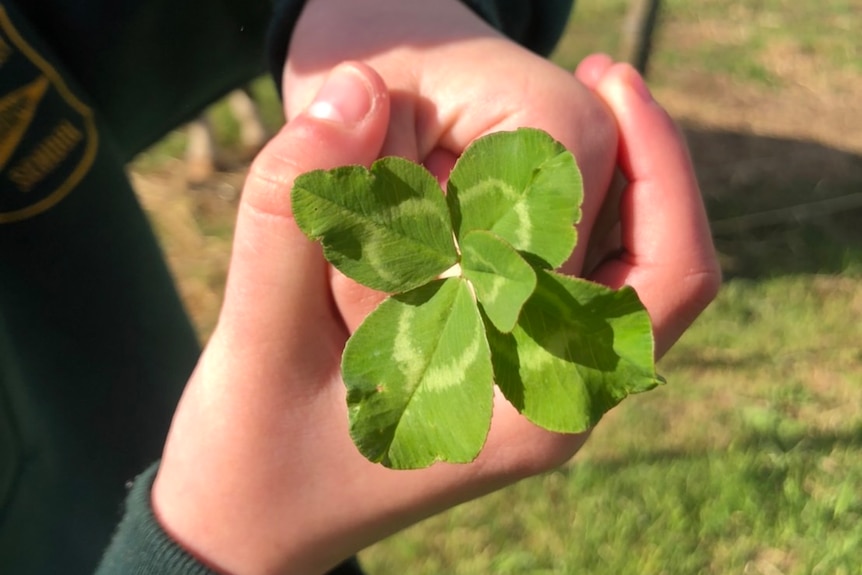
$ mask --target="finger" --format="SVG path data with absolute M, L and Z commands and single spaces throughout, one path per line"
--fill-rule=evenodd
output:
M 569 261 L 563 268 L 564 273 L 575 275 L 589 275 L 600 262 L 619 249 L 619 199 L 626 182 L 617 168 L 614 173 L 603 202 L 597 214 L 588 238 L 583 238 L 581 242 L 588 245 L 581 270 L 573 269 Z M 594 91 L 607 71 L 613 66 L 614 62 L 612 58 L 606 54 L 599 53 L 586 56 L 575 69 L 575 77 L 584 85 Z
M 617 64 L 608 69 L 596 89 L 612 110 L 618 122 L 620 135 L 619 161 L 621 170 L 629 182 L 621 198 L 620 210 L 622 250 L 618 257 L 603 264 L 592 274 L 592 279 L 611 286 L 631 285 L 637 290 L 652 319 L 656 336 L 656 354 L 661 356 L 714 297 L 720 282 L 720 274 L 699 189 L 686 147 L 672 120 L 652 98 L 644 82 L 633 68 L 626 64 Z
M 450 174 L 458 159 L 458 155 L 442 147 L 437 147 L 431 151 L 425 159 L 424 165 L 440 184 L 442 189 L 446 188 Z
M 581 274 L 590 275 L 597 265 L 619 250 L 620 245 L 619 232 L 619 200 L 626 183 L 620 171 L 616 169 L 606 196 L 590 233 L 590 237 L 583 240 L 588 246 Z M 606 72 L 613 66 L 614 61 L 610 55 L 600 53 L 587 56 L 580 62 L 575 71 L 575 77 L 591 90 L 595 90 Z M 563 271 L 567 273 L 572 273 L 566 266 Z
M 585 85 L 591 89 L 595 89 L 604 75 L 612 66 L 614 62 L 612 58 L 606 54 L 598 53 L 587 56 L 580 62 L 575 71 L 575 77 Z
M 417 138 L 417 106 L 416 97 L 406 90 L 399 89 L 391 91 L 391 99 L 389 129 L 380 152 L 380 157 L 395 156 L 405 158 L 413 162 L 418 162 L 422 159 Z
M 328 293 L 328 269 L 319 247 L 304 236 L 291 217 L 290 194 L 294 179 L 302 173 L 315 169 L 326 169 L 345 164 L 369 164 L 377 157 L 386 133 L 389 109 L 388 93 L 382 80 L 370 67 L 356 63 L 346 63 L 334 68 L 312 104 L 284 127 L 261 152 L 253 163 L 245 185 L 237 219 L 232 259 L 219 328 L 226 324 L 233 337 L 251 348 L 263 341 L 281 345 L 278 336 L 285 337 L 304 332 L 332 312 L 330 299 L 321 295 Z

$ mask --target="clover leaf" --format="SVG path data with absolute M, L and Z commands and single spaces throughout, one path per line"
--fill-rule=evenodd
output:
M 460 462 L 471 461 L 482 447 L 491 419 L 493 376 L 490 353 L 481 318 L 465 279 L 449 277 L 387 299 L 369 315 L 349 340 L 343 355 L 343 373 L 348 392 L 352 435 L 361 452 L 369 458 L 393 467 L 426 467 L 440 458 Z
M 500 331 L 509 332 L 514 328 L 524 304 L 532 294 L 536 286 L 536 273 L 527 261 L 512 247 L 493 233 L 477 230 L 467 234 L 460 244 L 462 257 L 461 263 L 463 276 L 473 284 L 477 298 L 491 321 Z
M 572 154 L 543 131 L 525 128 L 481 137 L 466 150 L 451 172 L 445 197 L 433 176 L 424 168 L 400 158 L 386 157 L 367 168 L 353 165 L 303 174 L 296 180 L 291 198 L 295 221 L 307 236 L 322 243 L 325 257 L 344 274 L 362 284 L 392 294 L 371 313 L 347 341 L 342 361 L 352 439 L 365 458 L 396 469 L 424 468 L 438 461 L 471 462 L 479 453 L 490 429 L 494 384 L 526 418 L 551 431 L 570 433 L 586 431 L 628 394 L 646 391 L 664 381 L 655 373 L 653 341 L 649 316 L 632 288 L 617 290 L 551 271 L 567 260 L 576 244 L 583 182 Z
M 375 163 L 369 171 L 359 166 L 347 166 L 328 171 L 312 172 L 296 179 L 292 193 L 292 208 L 297 224 L 310 238 L 321 241 L 326 259 L 347 276 L 366 286 L 385 292 L 401 292 L 423 285 L 457 262 L 457 253 L 452 240 L 452 227 L 446 204 L 436 180 L 425 168 L 400 158 L 388 157 Z
M 560 144 L 540 130 L 522 129 L 515 132 L 500 132 L 489 135 L 474 142 L 463 154 L 449 178 L 446 197 L 452 214 L 453 225 L 460 242 L 472 230 L 488 230 L 508 242 L 517 250 L 531 254 L 547 263 L 552 268 L 560 266 L 570 255 L 576 244 L 575 224 L 579 221 L 582 196 L 581 176 L 573 156 Z

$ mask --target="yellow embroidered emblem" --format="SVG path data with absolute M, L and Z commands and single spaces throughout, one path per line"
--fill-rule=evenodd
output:
M 74 95 L 55 68 L 36 51 L 17 30 L 5 10 L 0 5 L 0 224 L 24 220 L 50 209 L 71 192 L 89 170 L 96 155 L 98 139 L 92 111 Z

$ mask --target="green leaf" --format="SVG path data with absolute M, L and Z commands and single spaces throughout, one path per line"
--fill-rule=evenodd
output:
M 539 426 L 553 431 L 572 433 L 584 431 L 595 425 L 604 414 L 629 394 L 649 390 L 662 382 L 655 372 L 650 319 L 634 291 L 627 287 L 617 291 L 583 280 L 541 270 L 535 292 L 523 307 L 518 324 L 510 334 L 502 334 L 486 322 L 497 384 L 510 402 L 524 415 Z
M 459 243 L 473 230 L 490 230 L 520 251 L 532 254 L 552 268 L 559 267 L 570 255 L 576 243 L 575 223 L 580 219 L 580 205 L 582 197 L 582 183 L 580 173 L 572 154 L 547 134 L 539 130 L 522 128 L 514 132 L 494 133 L 477 140 L 462 154 L 450 176 L 447 191 L 447 199 Z
M 404 469 L 424 467 L 437 461 L 468 462 L 475 458 L 484 443 L 490 424 L 493 394 L 493 374 L 488 346 L 479 312 L 466 281 L 460 278 L 447 278 L 387 299 L 369 315 L 350 339 L 343 354 L 342 373 L 347 387 L 351 434 L 359 450 L 369 459 L 393 468 Z
M 348 166 L 328 171 L 319 170 L 301 175 L 295 182 L 291 197 L 293 214 L 298 225 L 309 238 L 321 241 L 326 259 L 347 276 L 371 288 L 391 293 L 407 291 L 428 282 L 456 263 L 457 258 L 450 218 L 442 192 L 435 178 L 424 168 L 401 158 L 389 157 L 374 162 L 370 171 L 360 166 Z
M 473 231 L 466 235 L 461 243 L 462 260 L 461 264 L 463 276 L 471 282 L 475 289 L 476 295 L 489 319 L 499 331 L 506 333 L 513 329 L 524 304 L 533 292 L 536 285 L 536 275 L 531 266 L 507 243 L 490 232 L 482 231 Z

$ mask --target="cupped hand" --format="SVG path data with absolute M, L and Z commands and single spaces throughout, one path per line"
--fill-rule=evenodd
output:
M 256 158 L 242 195 L 225 298 L 219 321 L 178 407 L 152 493 L 154 512 L 166 531 L 191 553 L 218 571 L 236 574 L 279 573 L 320 574 L 370 544 L 425 517 L 567 461 L 583 443 L 585 435 L 556 435 L 533 426 L 503 401 L 497 403 L 487 444 L 475 463 L 464 465 L 439 464 L 423 470 L 394 471 L 366 461 L 349 438 L 345 390 L 339 371 L 341 351 L 350 331 L 343 318 L 357 312 L 345 305 L 363 306 L 333 297 L 336 281 L 318 246 L 305 238 L 291 217 L 290 192 L 294 178 L 305 171 L 345 164 L 368 164 L 379 155 L 386 139 L 391 101 L 383 80 L 364 64 L 352 63 L 335 66 L 312 104 L 296 115 Z M 680 139 L 661 108 L 639 94 L 638 78 L 624 68 L 609 68 L 596 86 L 620 121 L 621 164 L 631 183 L 624 194 L 621 220 L 625 251 L 596 268 L 595 278 L 611 284 L 630 283 L 640 292 L 655 321 L 658 349 L 666 349 L 711 297 L 718 278 L 697 188 Z M 655 201 L 671 210 L 656 217 Z

